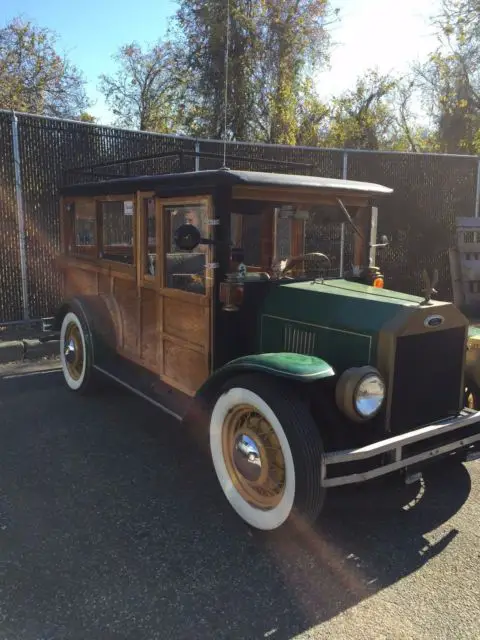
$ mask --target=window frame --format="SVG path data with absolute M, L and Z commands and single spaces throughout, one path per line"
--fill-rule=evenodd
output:
M 135 193 L 126 193 L 128 194 L 106 195 L 95 196 L 97 211 L 97 256 L 100 263 L 107 263 L 113 269 L 120 271 L 135 272 L 137 261 L 137 252 L 136 248 L 137 242 L 137 202 Z M 103 221 L 102 202 L 132 202 L 133 206 L 132 237 L 133 235 L 132 250 L 132 264 L 125 263 L 115 260 L 109 259 L 108 255 L 105 255 L 105 249 L 103 229 Z
M 139 286 L 149 288 L 158 289 L 161 281 L 160 276 L 162 259 L 161 238 L 159 231 L 161 220 L 158 209 L 159 198 L 154 191 L 137 191 L 136 196 L 136 206 L 137 214 L 136 218 L 137 236 L 137 282 Z M 144 200 L 154 199 L 155 221 L 155 239 L 156 244 L 155 248 L 157 257 L 156 272 L 154 276 L 146 273 L 146 256 L 148 249 L 148 226 L 143 206 Z
M 74 258 L 83 259 L 91 261 L 97 259 L 98 255 L 99 234 L 97 208 L 95 197 L 71 197 L 64 199 L 63 204 L 64 232 L 64 253 L 68 256 Z M 76 244 L 76 214 L 78 203 L 83 201 L 92 203 L 94 210 L 95 229 L 96 235 L 96 240 L 95 244 L 82 246 Z M 72 204 L 74 209 L 68 209 Z
M 260 212 L 256 213 L 248 213 L 238 212 L 233 209 L 230 215 L 230 227 L 231 231 L 230 238 L 233 247 L 237 244 L 243 247 L 248 231 L 248 223 L 249 219 L 257 219 L 259 227 L 259 242 L 258 249 L 260 256 L 257 264 L 253 264 L 254 261 L 248 259 L 246 255 L 244 258 L 244 263 L 248 271 L 253 272 L 262 272 L 269 271 L 275 258 L 276 250 L 276 222 L 275 205 L 266 201 Z
M 205 254 L 205 293 L 199 293 L 168 287 L 166 283 L 166 257 L 169 252 L 169 244 L 171 237 L 171 219 L 164 210 L 176 206 L 196 206 L 203 205 L 206 209 L 206 218 L 208 229 L 208 238 L 213 240 L 213 232 L 214 208 L 212 195 L 206 194 L 199 196 L 185 196 L 157 199 L 157 220 L 161 220 L 157 228 L 157 239 L 160 234 L 161 258 L 161 266 L 158 273 L 160 290 L 162 294 L 171 297 L 183 298 L 191 301 L 211 298 L 213 292 L 215 275 L 214 270 L 214 248 L 212 244 L 208 245 Z
M 135 274 L 137 261 L 137 238 L 138 234 L 137 227 L 137 208 L 136 193 L 126 193 L 128 194 L 85 196 L 72 196 L 63 198 L 62 202 L 63 252 L 66 257 L 95 264 L 99 267 L 103 266 L 113 271 L 131 274 Z M 110 259 L 102 253 L 104 249 L 103 226 L 103 219 L 101 203 L 109 201 L 133 202 L 133 218 L 132 230 L 133 238 L 132 253 L 133 259 L 131 264 L 125 263 Z M 95 209 L 96 243 L 90 246 L 82 247 L 76 244 L 75 225 L 77 203 L 83 201 L 92 202 Z M 67 208 L 73 204 L 73 211 Z

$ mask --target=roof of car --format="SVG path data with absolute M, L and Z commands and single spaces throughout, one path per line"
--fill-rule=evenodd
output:
M 279 188 L 307 188 L 333 192 L 338 191 L 367 196 L 384 195 L 392 193 L 393 189 L 379 184 L 357 181 L 314 176 L 224 169 L 177 173 L 116 178 L 105 180 L 64 186 L 60 191 L 65 195 L 93 195 L 130 193 L 137 190 L 153 190 L 165 188 L 207 188 L 219 185 L 242 185 Z

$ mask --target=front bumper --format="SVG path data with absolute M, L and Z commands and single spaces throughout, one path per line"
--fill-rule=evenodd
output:
M 356 449 L 324 453 L 322 467 L 322 486 L 329 487 L 359 483 L 411 467 L 431 461 L 450 454 L 462 454 L 466 457 L 480 451 L 480 411 L 464 409 L 457 417 L 446 419 L 410 432 L 396 436 Z

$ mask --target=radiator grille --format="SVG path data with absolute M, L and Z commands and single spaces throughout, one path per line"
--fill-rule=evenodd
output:
M 465 328 L 455 328 L 436 332 L 400 337 L 397 340 L 393 380 L 390 427 L 393 433 L 401 433 L 459 412 L 460 392 L 465 344 Z
M 299 329 L 287 324 L 284 328 L 284 351 L 298 353 L 306 355 L 312 355 L 315 351 L 316 335 L 312 332 Z

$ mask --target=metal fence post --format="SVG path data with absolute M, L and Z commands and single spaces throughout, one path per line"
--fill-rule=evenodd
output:
M 480 209 L 480 155 L 477 159 L 477 174 L 476 187 L 475 204 L 474 217 L 479 217 Z
M 195 159 L 195 170 L 196 172 L 200 171 L 200 155 L 199 157 L 200 151 L 200 141 L 196 141 L 195 144 L 195 154 L 196 152 Z
M 345 242 L 345 223 L 341 223 L 340 248 L 340 255 L 339 274 L 342 278 L 344 274 L 344 264 Z M 345 150 L 343 153 L 342 168 L 342 179 L 346 180 L 348 173 L 348 154 Z
M 27 273 L 26 248 L 25 219 L 21 174 L 21 162 L 18 129 L 18 120 L 14 111 L 12 111 L 12 127 L 15 186 L 17 214 L 17 218 L 19 235 L 19 243 L 21 278 L 22 301 L 23 313 L 23 319 L 28 321 L 29 317 L 28 286 Z

